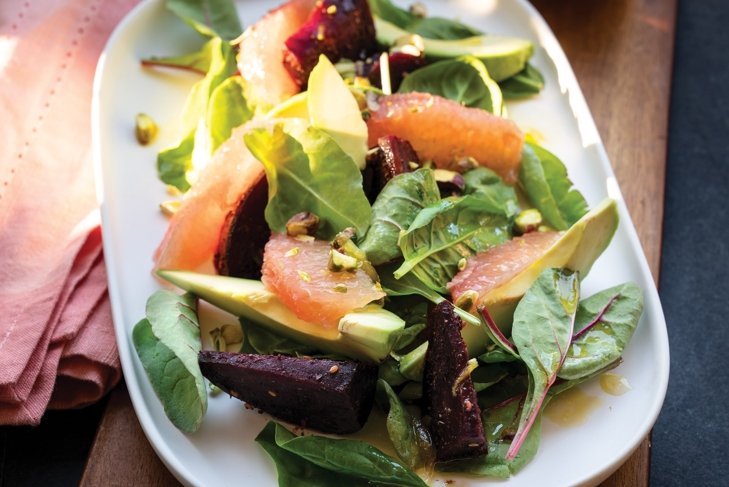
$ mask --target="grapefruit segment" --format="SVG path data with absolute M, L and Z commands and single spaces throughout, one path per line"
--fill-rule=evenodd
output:
M 383 298 L 385 294 L 364 271 L 359 269 L 354 272 L 333 272 L 328 269 L 329 254 L 331 247 L 329 242 L 291 237 L 284 234 L 274 234 L 265 246 L 262 280 L 268 289 L 275 293 L 285 306 L 292 310 L 298 318 L 330 328 L 336 328 L 343 316 L 354 309 L 363 307 L 373 301 Z
M 300 89 L 283 64 L 284 54 L 283 47 L 286 40 L 300 29 L 307 20 L 316 4 L 316 0 L 292 0 L 271 11 L 246 30 L 239 39 L 238 69 L 246 83 L 246 98 L 262 108 L 267 109 L 298 93 Z
M 210 261 L 217 248 L 222 225 L 229 212 L 234 210 L 239 201 L 264 175 L 263 167 L 247 148 L 242 135 L 251 127 L 251 123 L 247 123 L 233 131 L 230 138 L 220 146 L 211 160 L 200 173 L 198 181 L 185 196 L 177 212 L 172 216 L 164 237 L 154 254 L 155 269 L 168 268 L 186 270 L 193 270 Z
M 456 102 L 435 95 L 420 93 L 407 93 L 380 97 L 377 109 L 371 111 L 367 124 L 369 131 L 369 146 L 374 147 L 380 137 L 393 135 L 409 141 L 421 160 L 432 160 L 438 168 L 457 170 L 459 161 L 465 157 L 472 157 L 482 165 L 494 170 L 509 184 L 516 183 L 524 136 L 514 122 L 494 115 L 484 110 L 465 107 Z

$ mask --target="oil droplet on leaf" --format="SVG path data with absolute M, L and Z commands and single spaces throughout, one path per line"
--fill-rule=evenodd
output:
M 632 389 L 626 378 L 618 374 L 610 373 L 605 373 L 599 377 L 599 382 L 603 391 L 614 396 L 620 396 Z
M 545 416 L 553 422 L 564 427 L 578 426 L 584 423 L 593 411 L 595 411 L 602 403 L 600 398 L 588 395 L 579 388 L 575 387 L 560 394 L 550 401 L 544 412 Z

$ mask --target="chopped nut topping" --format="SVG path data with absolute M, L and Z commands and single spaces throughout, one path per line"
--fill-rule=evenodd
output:
M 300 251 L 300 248 L 298 247 L 294 247 L 285 253 L 285 257 L 290 257 L 298 255 Z
M 315 234 L 318 228 L 320 219 L 317 215 L 309 212 L 302 212 L 294 215 L 290 218 L 286 224 L 286 230 L 288 235 L 294 237 L 305 235 L 311 236 Z
M 268 393 L 269 395 L 273 397 L 277 397 L 277 393 L 273 391 L 269 390 Z
M 309 282 L 311 282 L 311 278 L 309 274 L 308 273 L 304 271 L 298 270 L 297 272 L 301 280 L 308 283 Z
M 336 374 L 338 372 L 339 368 L 337 365 L 334 365 L 329 369 L 329 373 L 332 374 Z

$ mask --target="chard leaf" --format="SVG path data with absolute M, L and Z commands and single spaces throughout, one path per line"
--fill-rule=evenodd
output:
M 211 62 L 214 43 L 206 42 L 200 50 L 179 56 L 163 57 L 151 57 L 142 60 L 142 65 L 146 67 L 165 67 L 181 69 L 192 71 L 204 75 L 208 72 Z
M 404 173 L 396 176 L 388 182 L 378 196 L 372 207 L 372 223 L 364 238 L 359 244 L 360 249 L 365 252 L 369 261 L 374 265 L 378 265 L 386 263 L 401 257 L 402 253 L 398 245 L 398 239 L 401 232 L 406 231 L 417 215 L 422 209 L 440 200 L 440 194 L 432 169 L 423 168 L 411 173 Z
M 483 109 L 500 116 L 503 109 L 503 101 L 500 89 L 497 83 L 491 79 L 483 62 L 472 56 L 466 56 L 461 58 L 439 61 L 416 70 L 405 77 L 400 86 L 398 92 L 402 93 L 419 92 L 429 93 L 453 100 L 465 106 Z
M 146 317 L 135 325 L 132 336 L 136 351 L 154 389 L 161 402 L 168 417 L 175 426 L 185 432 L 194 432 L 199 427 L 207 407 L 207 394 L 203 377 L 198 364 L 197 355 L 201 348 L 195 297 L 189 294 L 178 295 L 170 291 L 159 290 L 147 300 Z
M 208 111 L 209 101 L 215 89 L 236 71 L 235 53 L 230 45 L 216 37 L 208 41 L 204 49 L 209 49 L 211 54 L 210 67 L 205 77 L 194 85 L 188 97 L 183 111 L 181 133 L 185 134 L 177 145 L 164 150 L 159 153 L 157 160 L 158 175 L 162 182 L 176 187 L 183 192 L 190 188 L 189 173 L 193 168 L 192 154 L 196 143 L 196 133 L 200 127 L 205 128 L 205 123 L 208 118 Z
M 540 432 L 541 414 L 534 420 L 534 426 L 529 433 L 517 455 L 512 459 L 507 459 L 507 452 L 512 444 L 512 438 L 517 428 L 522 404 L 518 397 L 483 411 L 482 418 L 488 444 L 488 452 L 485 456 L 473 459 L 451 462 L 439 468 L 444 471 L 463 472 L 475 475 L 501 478 L 505 479 L 518 472 L 533 459 L 538 450 L 540 441 Z
M 249 120 L 253 117 L 253 111 L 248 105 L 243 93 L 243 83 L 240 76 L 233 76 L 228 78 L 216 87 L 210 97 L 207 113 L 207 124 L 211 140 L 211 150 L 214 151 L 231 136 L 232 130 Z
M 519 206 L 517 196 L 513 187 L 505 183 L 501 177 L 492 170 L 485 167 L 479 167 L 467 172 L 463 175 L 465 186 L 464 194 L 469 195 L 469 194 L 488 201 L 491 205 L 501 208 L 504 214 L 509 218 L 514 217 L 519 211 Z
M 451 40 L 462 39 L 483 34 L 483 32 L 457 21 L 438 17 L 431 17 L 423 18 L 396 6 L 389 0 L 368 0 L 372 14 L 403 29 L 426 38 L 435 39 Z
M 387 414 L 386 425 L 389 436 L 398 455 L 407 465 L 411 469 L 425 468 L 431 471 L 435 462 L 435 450 L 428 431 L 423 424 L 420 419 L 410 414 L 388 383 L 379 378 L 377 386 L 378 403 Z
M 506 460 L 514 460 L 520 449 L 539 414 L 549 389 L 555 381 L 567 354 L 572 338 L 576 313 L 579 299 L 579 283 L 578 274 L 563 270 L 546 269 L 527 292 L 517 306 L 514 315 L 512 337 L 521 358 L 529 370 L 530 384 L 516 434 L 506 456 Z
M 275 446 L 276 450 L 282 450 L 291 455 L 286 457 L 296 461 L 297 466 L 304 462 L 320 476 L 322 471 L 337 473 L 341 485 L 369 485 L 373 483 L 380 485 L 392 485 L 422 487 L 427 485 L 414 473 L 398 461 L 386 455 L 376 448 L 365 442 L 346 439 L 337 439 L 315 435 L 297 436 L 293 434 L 279 424 L 270 422 L 256 440 L 260 443 L 265 441 L 267 451 Z M 305 482 L 300 485 L 318 485 L 320 484 Z M 279 461 L 277 468 L 282 468 Z
M 566 380 L 558 378 L 548 392 L 548 399 L 581 384 L 601 375 L 606 372 L 615 368 L 620 365 L 623 359 L 620 358 L 602 368 L 592 373 L 573 380 Z
M 458 271 L 458 267 L 461 260 L 505 242 L 510 236 L 510 223 L 499 208 L 486 201 L 473 196 L 467 196 L 460 198 L 449 198 L 420 211 L 406 233 L 401 234 L 399 242 L 405 261 L 394 273 L 394 278 L 399 279 L 411 272 L 430 288 L 441 293 L 447 293 L 446 285 Z
M 600 292 L 580 302 L 575 321 L 575 335 L 559 374 L 560 379 L 575 380 L 593 374 L 619 359 L 625 347 L 632 337 L 643 310 L 643 299 L 641 289 L 634 283 L 625 283 Z
M 544 88 L 544 78 L 540 71 L 530 64 L 528 62 L 523 70 L 511 77 L 499 83 L 504 99 L 512 100 L 526 97 L 538 94 Z
M 269 185 L 269 201 L 265 211 L 265 218 L 273 232 L 284 232 L 286 223 L 294 214 L 305 211 L 316 214 L 321 220 L 317 236 L 329 240 L 346 227 L 354 227 L 359 235 L 365 235 L 371 219 L 371 209 L 362 186 L 362 176 L 351 157 L 347 155 L 331 137 L 321 130 L 310 127 L 303 129 L 292 129 L 295 135 L 286 134 L 282 125 L 277 123 L 272 130 L 256 128 L 245 135 L 245 142 L 252 154 L 264 165 Z
M 168 9 L 202 35 L 209 37 L 217 36 L 229 41 L 241 35 L 242 29 L 233 0 L 166 0 L 165 4 Z
M 523 150 L 519 176 L 519 183 L 532 203 L 541 213 L 551 226 L 558 230 L 566 230 L 588 212 L 588 206 L 583 196 L 578 190 L 573 188 L 573 182 L 569 180 L 565 166 L 556 156 L 545 149 L 535 144 L 526 143 Z

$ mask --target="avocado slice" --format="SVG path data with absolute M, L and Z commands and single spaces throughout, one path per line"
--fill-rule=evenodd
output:
M 482 35 L 455 40 L 422 39 L 426 57 L 434 60 L 449 59 L 465 56 L 473 56 L 479 59 L 485 64 L 491 78 L 496 81 L 502 81 L 522 71 L 534 51 L 534 46 L 530 41 L 520 38 L 491 35 Z M 388 46 L 394 45 L 398 39 L 411 35 L 409 32 L 393 24 L 375 16 L 375 24 L 377 39 L 380 44 Z
M 276 295 L 265 288 L 261 281 L 184 271 L 158 270 L 157 274 L 165 280 L 234 315 L 246 318 L 274 332 L 330 353 L 371 362 L 379 362 L 385 359 L 390 352 L 397 332 L 404 328 L 405 322 L 396 315 L 376 305 L 369 305 L 346 314 L 341 320 L 337 329 L 324 327 L 300 319 L 278 299 Z
M 485 306 L 501 329 L 506 331 L 510 328 L 514 310 L 519 301 L 543 270 L 550 268 L 565 268 L 579 272 L 581 279 L 588 274 L 593 264 L 610 243 L 619 223 L 619 217 L 616 202 L 608 197 L 574 224 L 538 259 L 506 283 L 492 290 L 480 299 L 479 304 Z

